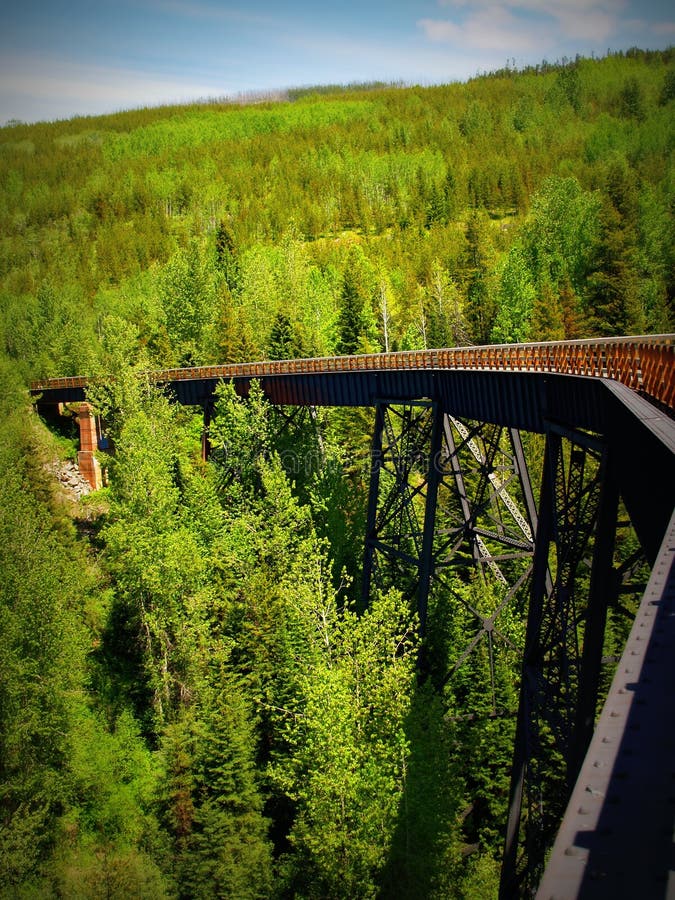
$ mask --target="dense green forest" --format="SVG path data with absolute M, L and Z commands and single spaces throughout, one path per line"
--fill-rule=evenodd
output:
M 372 424 L 366 411 L 320 411 L 285 427 L 256 387 L 245 403 L 222 384 L 210 428 L 211 459 L 201 461 L 201 415 L 172 404 L 140 376 L 152 367 L 499 342 L 674 331 L 675 67 L 673 53 L 638 51 L 497 72 L 459 84 L 420 88 L 381 85 L 294 91 L 287 101 L 139 109 L 110 116 L 0 128 L 0 897 L 485 898 L 495 895 L 508 786 L 513 718 L 480 714 L 517 705 L 518 653 L 503 651 L 494 670 L 484 654 L 474 653 L 449 681 L 444 675 L 476 608 L 495 608 L 499 587 L 460 569 L 430 600 L 436 640 L 426 650 L 432 678 L 419 678 L 416 618 L 396 583 L 361 608 L 358 595 L 368 478 L 362 462 Z M 49 430 L 30 409 L 26 383 L 35 377 L 114 373 L 90 398 L 103 418 L 114 453 L 102 454 L 108 485 L 76 501 L 52 473 L 76 448 L 72 418 Z M 523 643 L 523 616 L 512 615 L 502 625 L 513 648 Z M 477 686 L 491 680 L 489 701 Z

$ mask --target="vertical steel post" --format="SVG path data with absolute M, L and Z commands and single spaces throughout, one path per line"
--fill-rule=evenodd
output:
M 509 433 L 510 439 L 513 452 L 514 464 L 521 487 L 529 524 L 533 535 L 537 533 L 537 524 L 538 516 L 531 481 L 520 434 L 518 429 L 510 428 Z
M 465 533 L 469 538 L 473 560 L 477 566 L 480 555 L 475 537 L 473 516 L 467 493 L 463 472 L 449 416 L 444 415 L 444 434 L 447 447 L 451 470 L 460 504 L 464 523 Z
M 380 471 L 382 463 L 382 437 L 384 425 L 384 411 L 383 404 L 378 402 L 375 409 L 375 421 L 369 461 L 370 467 L 369 492 L 363 565 L 362 586 L 362 600 L 365 606 L 369 601 L 371 586 L 374 549 L 373 542 L 375 538 L 377 525 L 377 510 L 380 475 Z
M 613 563 L 618 514 L 619 492 L 609 453 L 606 449 L 602 458 L 599 476 L 601 488 L 596 536 L 592 561 L 588 604 L 585 623 L 576 715 L 568 763 L 568 784 L 571 789 L 575 783 L 593 733 L 600 678 L 604 637 L 608 606 L 616 597 L 618 585 Z
M 421 556 L 419 566 L 418 601 L 419 632 L 421 639 L 425 637 L 429 591 L 434 568 L 434 555 L 433 550 L 438 492 L 438 488 L 441 478 L 441 459 L 443 432 L 445 416 L 439 403 L 433 405 L 433 419 L 427 476 L 427 482 Z
M 201 453 L 202 461 L 206 462 L 211 454 L 211 445 L 209 435 L 209 429 L 213 407 L 213 402 L 210 398 L 205 400 L 203 406 L 203 425 L 202 430 Z
M 548 571 L 549 549 L 553 532 L 555 478 L 561 438 L 548 431 L 546 438 L 539 511 L 537 518 L 530 605 L 527 624 L 512 767 L 507 825 L 499 894 L 500 900 L 509 900 L 519 895 L 517 867 L 521 812 L 526 770 L 529 757 L 531 704 L 530 699 L 536 688 L 536 672 L 541 663 L 541 644 L 540 639 Z

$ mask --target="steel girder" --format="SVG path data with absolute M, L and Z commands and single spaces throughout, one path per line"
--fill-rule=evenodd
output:
M 415 596 L 421 637 L 426 635 L 430 590 L 442 593 L 444 603 L 461 603 L 469 622 L 466 643 L 455 659 L 449 660 L 446 683 L 483 641 L 487 647 L 490 669 L 493 673 L 495 642 L 514 646 L 501 630 L 498 618 L 523 588 L 531 569 L 537 515 L 519 431 L 487 423 L 466 422 L 445 414 L 439 404 L 430 400 L 399 404 L 383 401 L 377 403 L 371 457 L 370 485 L 362 590 L 364 600 L 368 600 L 373 582 L 380 588 L 395 586 L 411 599 Z M 458 595 L 451 585 L 452 575 L 473 565 L 482 576 L 488 572 L 498 586 L 498 599 L 491 609 L 482 609 Z M 492 683 L 490 703 L 493 714 L 497 712 L 494 687 Z
M 546 852 L 550 848 L 592 735 L 599 687 L 607 606 L 615 601 L 619 580 L 613 566 L 619 492 L 607 445 L 595 436 L 550 425 L 547 434 L 522 674 L 500 895 L 504 898 L 533 894 L 543 871 Z
M 592 734 L 600 677 L 607 606 L 616 602 L 622 573 L 613 568 L 619 492 L 607 445 L 595 435 L 550 425 L 546 434 L 539 509 L 535 503 L 519 432 L 492 424 L 463 421 L 445 413 L 437 401 L 394 404 L 390 400 L 376 402 L 363 574 L 363 595 L 366 601 L 373 587 L 397 587 L 416 602 L 421 638 L 426 638 L 430 590 L 441 592 L 442 602 L 462 606 L 469 625 L 465 644 L 450 663 L 446 683 L 479 647 L 487 651 L 491 684 L 485 686 L 491 693 L 488 715 L 499 715 L 494 685 L 494 654 L 499 642 L 522 654 L 522 669 L 501 895 L 514 897 L 535 887 Z M 471 565 L 498 587 L 498 600 L 487 612 L 451 588 L 452 572 Z M 516 649 L 498 619 L 514 601 L 527 617 L 525 645 Z M 421 662 L 423 673 L 427 661 L 423 646 Z M 632 572 L 634 559 L 622 568 Z M 523 599 L 529 585 L 529 608 Z

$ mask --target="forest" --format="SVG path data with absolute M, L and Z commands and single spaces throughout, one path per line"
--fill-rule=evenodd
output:
M 495 661 L 478 651 L 446 678 L 471 624 L 471 608 L 496 609 L 500 585 L 461 566 L 429 598 L 435 637 L 424 650 L 430 677 L 420 678 L 416 614 L 403 585 L 391 580 L 364 607 L 360 590 L 372 410 L 325 410 L 286 422 L 255 385 L 246 401 L 222 383 L 209 429 L 211 457 L 201 459 L 202 411 L 175 405 L 142 374 L 152 368 L 392 350 L 674 331 L 675 58 L 672 52 L 637 50 L 483 74 L 465 82 L 428 87 L 374 84 L 295 90 L 281 100 L 136 109 L 107 116 L 0 127 L 0 898 L 486 898 L 496 896 L 506 808 L 525 616 L 523 604 L 501 622 L 507 642 Z M 30 406 L 30 380 L 68 374 L 105 375 L 88 397 L 104 423 L 109 449 L 99 451 L 106 486 L 78 499 L 55 476 L 78 449 L 73 413 L 46 424 Z M 627 624 L 610 616 L 606 655 L 614 653 Z

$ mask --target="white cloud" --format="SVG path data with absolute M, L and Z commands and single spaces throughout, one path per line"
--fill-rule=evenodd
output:
M 438 43 L 446 43 L 461 47 L 469 47 L 474 49 L 519 52 L 531 50 L 540 47 L 545 37 L 544 31 L 540 26 L 534 25 L 525 30 L 517 19 L 506 9 L 499 7 L 491 7 L 477 12 L 460 24 L 445 20 L 423 19 L 417 22 L 431 42 Z
M 484 49 L 495 49 L 520 51 L 554 44 L 560 37 L 585 41 L 605 42 L 617 33 L 621 12 L 626 6 L 626 0 L 502 0 L 498 4 L 493 0 L 438 0 L 440 6 L 453 10 L 449 19 L 422 19 L 417 23 L 429 40 Z
M 629 29 L 632 33 L 659 36 L 666 36 L 675 35 L 675 20 L 665 21 L 649 22 L 645 20 L 630 20 L 625 23 L 627 29 Z
M 570 0 L 569 4 L 555 3 L 542 4 L 541 12 L 549 15 L 558 23 L 564 36 L 586 40 L 604 41 L 611 37 L 617 30 L 619 23 L 618 10 L 611 7 L 615 4 L 605 3 L 595 4 L 591 3 L 584 6 L 580 0 Z

